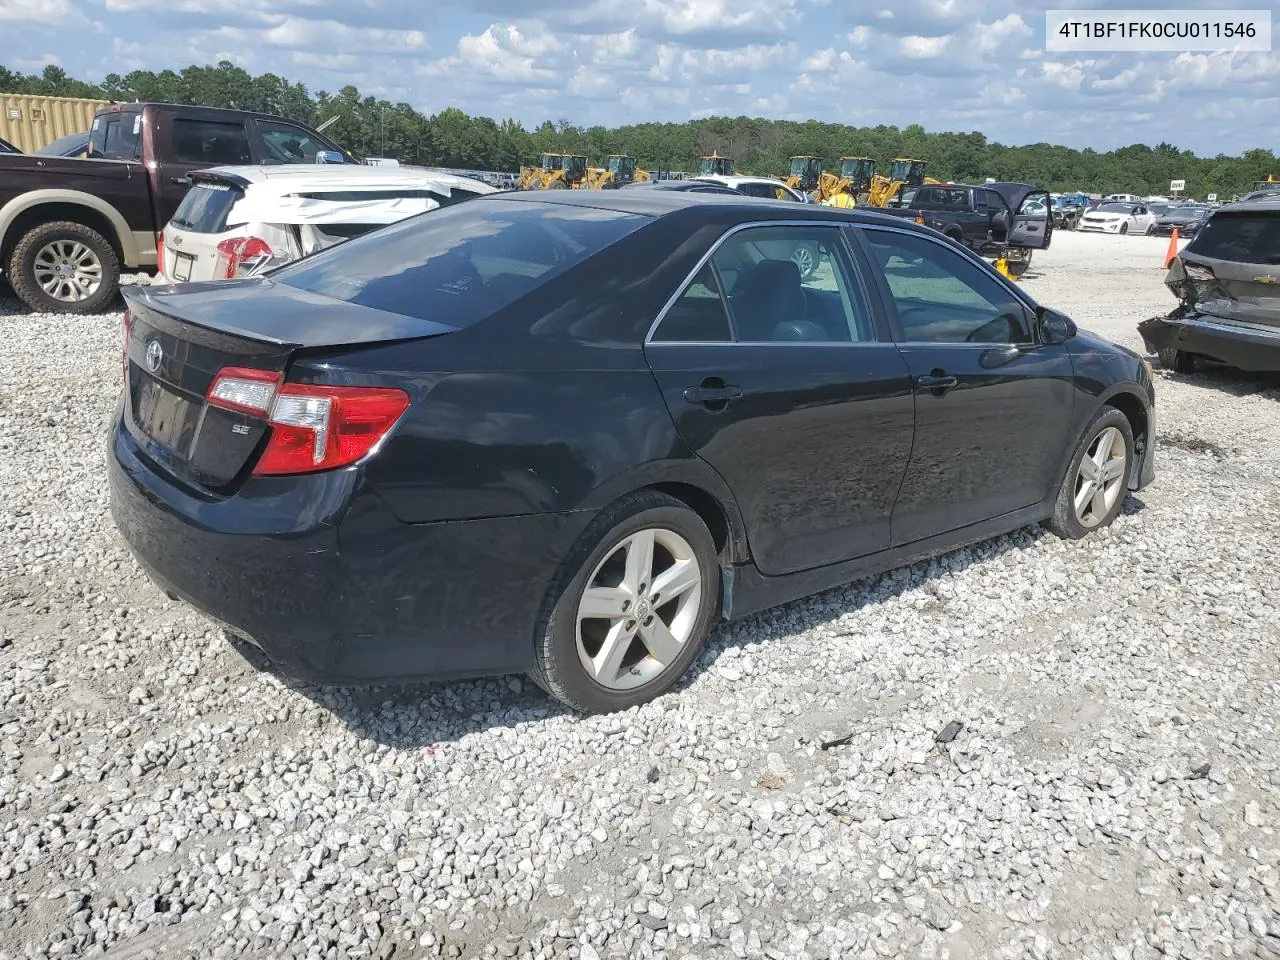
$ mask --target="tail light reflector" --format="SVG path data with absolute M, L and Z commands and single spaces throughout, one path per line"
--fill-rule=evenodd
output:
M 271 247 L 259 237 L 237 237 L 224 240 L 217 244 L 217 256 L 214 269 L 215 278 L 230 279 L 237 277 L 252 276 L 268 264 L 275 257 Z
M 391 429 L 410 404 L 406 392 L 391 388 L 341 387 L 286 383 L 279 387 L 268 418 L 271 425 L 267 445 L 254 469 L 255 475 L 297 474 L 327 470 L 355 463 L 372 451 Z
M 226 367 L 219 371 L 211 383 L 206 395 L 206 400 L 210 405 L 237 412 L 267 416 L 283 376 L 280 372 L 250 368 Z
M 1193 280 L 1206 281 L 1214 280 L 1216 276 L 1210 267 L 1204 265 L 1188 262 L 1183 260 L 1183 270 L 1187 277 Z

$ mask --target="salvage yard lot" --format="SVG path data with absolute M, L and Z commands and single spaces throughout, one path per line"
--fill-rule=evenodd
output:
M 1280 673 L 1276 669 L 1280 618 L 1280 380 L 1220 373 L 1157 377 L 1158 477 L 1109 529 L 1071 544 L 1033 528 L 720 628 L 688 679 L 656 702 L 624 714 L 578 719 L 519 678 L 355 691 L 287 685 L 186 606 L 168 601 L 135 567 L 107 516 L 104 436 L 119 384 L 120 316 L 32 318 L 4 300 L 0 375 L 0 957 L 88 955 L 390 957 L 853 957 L 1139 957 L 1280 956 Z M 1160 278 L 1165 240 L 1058 233 L 1023 281 L 1035 298 L 1137 350 L 1136 322 L 1174 305 Z M 934 740 L 954 720 L 962 727 L 947 745 Z

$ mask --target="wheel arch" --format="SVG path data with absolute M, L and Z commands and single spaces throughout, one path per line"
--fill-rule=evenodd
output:
M 1121 412 L 1128 420 L 1134 440 L 1134 461 L 1131 467 L 1130 488 L 1134 487 L 1143 463 L 1147 459 L 1149 445 L 1155 441 L 1150 434 L 1151 414 L 1148 401 L 1140 394 L 1141 388 L 1136 384 L 1122 384 L 1114 387 L 1100 399 L 1099 409 L 1108 406 Z
M 625 496 L 647 489 L 656 490 L 684 503 L 706 524 L 718 551 L 729 564 L 749 561 L 750 555 L 745 528 L 736 501 L 726 483 L 710 466 L 697 459 L 682 459 L 646 464 L 621 473 L 597 487 L 582 505 L 582 509 L 597 512 Z
M 63 221 L 77 222 L 101 234 L 112 246 L 123 267 L 136 267 L 140 265 L 140 252 L 135 238 L 123 216 L 105 200 L 81 191 L 58 189 L 33 190 L 16 197 L 0 208 L 0 256 L 6 261 L 21 238 L 29 229 L 44 223 Z

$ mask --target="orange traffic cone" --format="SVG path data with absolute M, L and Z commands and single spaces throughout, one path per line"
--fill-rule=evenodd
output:
M 1164 268 L 1168 269 L 1178 253 L 1179 232 L 1177 227 L 1174 227 L 1171 234 L 1169 245 L 1164 263 Z

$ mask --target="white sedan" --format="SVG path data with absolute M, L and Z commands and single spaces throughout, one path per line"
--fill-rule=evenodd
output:
M 1149 234 L 1154 227 L 1156 218 L 1146 205 L 1123 202 L 1104 202 L 1098 207 L 1085 213 L 1079 223 L 1078 230 L 1122 234 Z

